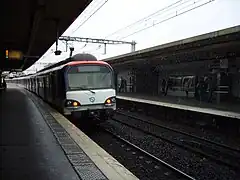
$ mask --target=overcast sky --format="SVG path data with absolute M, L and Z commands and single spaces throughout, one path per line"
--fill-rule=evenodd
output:
M 157 0 L 93 0 L 91 4 L 84 11 L 66 31 L 63 35 L 77 37 L 104 38 L 114 40 L 133 41 L 137 41 L 136 50 L 144 49 L 150 47 L 190 37 L 238 25 L 240 25 L 240 13 L 239 9 L 240 5 L 240 0 Z M 107 54 L 103 54 L 104 51 L 103 46 L 99 46 L 99 44 L 88 44 L 76 42 L 71 44 L 69 44 L 75 48 L 74 54 L 84 52 L 94 54 L 98 59 L 102 59 L 130 52 L 132 47 L 129 45 L 107 45 Z M 59 41 L 59 49 L 63 51 L 60 56 L 55 56 L 53 52 L 55 48 L 55 44 L 31 67 L 27 70 L 35 69 L 40 70 L 45 65 L 42 63 L 48 63 L 57 62 L 63 60 L 69 56 L 69 52 L 65 52 L 65 45 Z M 145 20 L 135 24 L 129 28 L 123 28 L 155 12 L 158 12 L 156 14 Z M 111 34 L 117 30 L 121 30 L 115 34 Z

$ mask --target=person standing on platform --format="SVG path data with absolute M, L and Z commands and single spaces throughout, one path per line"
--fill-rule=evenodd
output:
M 201 77 L 199 82 L 198 85 L 198 89 L 199 101 L 202 102 L 204 94 L 204 88 L 205 90 L 204 86 L 204 82 L 205 84 L 204 79 L 205 78 Z
M 122 76 L 120 79 L 120 83 L 119 92 L 127 92 L 127 82 Z
M 209 87 L 208 100 L 208 102 L 212 102 L 213 93 L 216 89 L 217 85 L 217 82 L 215 76 L 214 76 L 210 78 L 209 79 L 208 83 Z
M 118 85 L 119 88 L 118 89 L 119 92 L 122 92 L 122 87 L 123 83 L 122 82 L 122 77 L 120 77 L 120 81 Z
M 184 87 L 186 95 L 187 99 L 188 98 L 189 92 L 190 83 L 190 79 L 187 79 L 185 82 Z
M 165 92 L 166 87 L 166 83 L 167 83 L 165 79 L 163 79 L 162 82 L 162 94 L 166 93 Z
M 127 80 L 125 79 L 123 79 L 123 82 L 124 92 L 127 92 Z
M 172 87 L 173 83 L 172 79 L 170 78 L 168 78 L 167 83 L 166 89 L 164 95 L 166 96 L 168 92 L 168 89 Z
M 195 86 L 194 84 L 195 90 L 195 91 L 194 95 L 196 100 L 199 100 L 198 87 L 199 79 L 198 81 L 198 76 L 196 76 L 195 81 Z

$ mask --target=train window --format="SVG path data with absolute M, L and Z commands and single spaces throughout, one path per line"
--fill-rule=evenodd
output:
M 83 66 L 74 66 L 69 69 L 68 74 L 68 85 L 70 90 L 83 89 L 97 89 L 110 88 L 114 88 L 114 80 L 113 82 L 114 76 L 113 78 L 114 75 L 111 69 L 107 66 L 90 65 L 87 65 Z

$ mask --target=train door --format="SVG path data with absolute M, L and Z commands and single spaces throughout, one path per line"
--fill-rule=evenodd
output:
M 55 72 L 55 79 L 54 77 L 55 81 L 54 86 L 55 89 L 54 89 L 56 93 L 55 94 L 55 102 L 57 105 L 61 105 L 62 108 L 63 102 L 66 98 L 66 83 L 65 79 L 67 78 L 65 74 L 65 71 L 64 70 L 60 70 Z
M 51 75 L 51 84 L 52 88 L 51 89 L 52 97 L 52 101 L 55 102 L 56 98 L 56 72 L 53 72 Z
M 25 80 L 27 81 L 27 88 L 29 91 L 29 83 L 30 85 L 29 79 Z
M 30 78 L 30 89 L 31 93 L 33 90 L 33 80 L 34 79 Z
M 36 93 L 36 86 L 37 88 L 36 83 L 36 77 L 34 77 L 34 93 Z
M 41 77 L 38 77 L 38 94 L 41 98 L 42 96 L 42 86 Z
M 39 95 L 39 79 L 40 78 L 36 77 L 36 94 Z
M 50 74 L 47 74 L 46 79 L 46 86 L 47 90 L 46 88 L 47 93 L 46 97 L 47 101 L 51 102 L 51 88 L 50 90 L 51 86 L 50 83 L 51 85 L 50 81 L 51 79 Z
M 43 76 L 43 99 L 46 100 L 47 93 L 46 82 L 46 76 Z
M 38 91 L 37 93 L 38 89 L 38 79 L 39 78 L 35 77 L 35 92 L 37 95 Z
M 48 78 L 49 83 L 48 92 L 48 101 L 52 102 L 52 78 L 51 74 L 53 73 L 49 73 Z

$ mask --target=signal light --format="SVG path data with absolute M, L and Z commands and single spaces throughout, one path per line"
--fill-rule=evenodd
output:
M 9 52 L 10 51 L 6 50 L 6 58 L 8 58 L 9 54 Z

